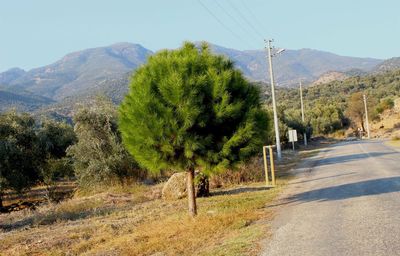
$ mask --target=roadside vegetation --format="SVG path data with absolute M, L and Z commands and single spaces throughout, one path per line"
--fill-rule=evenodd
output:
M 273 208 L 269 207 L 291 177 L 290 170 L 296 166 L 301 159 L 314 155 L 318 151 L 312 144 L 308 150 L 299 152 L 284 151 L 284 161 L 277 166 L 278 185 L 274 188 L 265 187 L 261 157 L 256 157 L 243 173 L 237 174 L 233 177 L 227 173 L 222 176 L 211 178 L 212 188 L 210 197 L 198 198 L 199 211 L 195 220 L 187 215 L 186 199 L 165 202 L 161 197 L 162 184 L 129 186 L 119 185 L 104 187 L 102 191 L 78 191 L 74 198 L 59 203 L 42 206 L 35 211 L 25 210 L 8 215 L 0 215 L 1 241 L 0 247 L 1 255 L 21 255 L 28 254 L 51 255 L 153 255 L 157 253 L 161 255 L 257 255 L 262 246 L 261 242 L 269 231 L 269 222 L 274 216 Z
M 280 126 L 283 142 L 288 141 L 287 132 L 288 127 L 294 128 L 300 131 L 300 136 L 304 131 L 311 133 L 315 136 L 323 136 L 334 134 L 343 136 L 348 129 L 352 133 L 359 127 L 365 129 L 362 117 L 364 110 L 362 95 L 364 94 L 368 97 L 369 120 L 378 122 L 383 112 L 392 109 L 394 105 L 394 100 L 400 97 L 400 69 L 383 73 L 352 77 L 342 81 L 334 81 L 329 83 L 306 87 L 303 90 L 303 94 L 306 114 L 304 123 L 301 122 L 301 112 L 299 96 L 299 88 L 294 88 L 290 89 L 282 88 L 277 92 L 277 98 L 280 120 L 282 120 Z M 269 90 L 266 90 L 267 94 L 266 99 L 267 106 L 271 104 L 271 100 L 269 94 Z
M 125 193 L 121 194 L 101 193 L 94 196 L 69 200 L 57 205 L 49 205 L 33 213 L 21 212 L 7 218 L 1 217 L 1 225 L 4 231 L 0 235 L 2 243 L 0 245 L 1 254 L 16 255 L 30 254 L 51 255 L 63 255 L 67 253 L 75 255 L 150 255 L 159 252 L 163 255 L 251 255 L 250 251 L 256 251 L 254 245 L 267 230 L 264 222 L 261 226 L 255 224 L 259 220 L 267 221 L 272 215 L 272 211 L 265 208 L 265 204 L 271 201 L 279 192 L 279 188 L 270 191 L 266 190 L 221 195 L 198 199 L 199 209 L 198 216 L 194 219 L 187 216 L 186 201 L 182 200 L 167 203 L 160 199 L 151 200 L 146 198 L 146 202 L 139 203 L 145 195 L 138 193 Z
M 396 135 L 392 137 L 390 141 L 388 141 L 388 144 L 395 147 L 400 148 L 400 135 Z
M 303 158 L 315 154 L 314 143 L 300 153 L 285 150 L 284 159 L 277 167 L 278 185 L 274 188 L 265 186 L 261 153 L 262 145 L 274 144 L 269 97 L 263 102 L 259 87 L 247 81 L 228 58 L 211 54 L 206 43 L 199 48 L 186 42 L 180 49 L 162 51 L 154 55 L 132 75 L 129 91 L 121 105 L 117 106 L 107 99 L 100 97 L 77 106 L 70 123 L 35 117 L 28 114 L 12 111 L 0 114 L 0 210 L 6 214 L 0 214 L 0 255 L 257 255 L 257 243 L 268 231 L 268 221 L 274 214 L 269 206 L 290 177 L 290 171 Z M 363 126 L 361 97 L 364 92 L 368 95 L 372 119 L 379 118 L 379 114 L 394 108 L 394 97 L 399 96 L 400 71 L 379 75 L 351 78 L 342 82 L 335 82 L 305 89 L 306 121 L 301 122 L 297 89 L 279 90 L 279 112 L 282 141 L 287 142 L 287 129 L 297 129 L 300 142 L 304 131 L 308 137 L 343 133 L 346 128 Z M 168 178 L 176 172 L 186 172 L 186 200 L 167 201 L 162 199 L 161 190 Z

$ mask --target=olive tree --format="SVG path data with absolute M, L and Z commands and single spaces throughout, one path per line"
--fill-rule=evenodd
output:
M 267 135 L 268 115 L 262 110 L 258 88 L 249 83 L 239 71 L 235 69 L 233 63 L 225 57 L 213 55 L 206 44 L 202 44 L 199 48 L 191 43 L 186 43 L 178 50 L 163 50 L 150 57 L 146 64 L 137 69 L 131 78 L 129 91 L 122 103 L 119 110 L 119 121 L 123 142 L 128 150 L 139 164 L 151 171 L 156 172 L 163 170 L 186 171 L 189 212 L 193 217 L 197 213 L 194 189 L 194 170 L 198 169 L 205 173 L 221 172 L 247 159 L 259 151 Z
M 18 192 L 21 192 L 37 182 L 39 178 L 40 155 L 37 137 L 35 131 L 35 120 L 27 114 L 18 114 L 15 112 L 0 114 L 0 207 L 2 207 L 2 194 L 7 189 L 12 189 Z
M 133 177 L 139 175 L 138 170 L 136 165 L 132 158 L 122 145 L 120 135 L 117 126 L 117 116 L 116 107 L 109 100 L 102 98 L 98 98 L 88 106 L 82 106 L 76 113 L 73 118 L 75 124 L 74 128 L 77 138 L 77 143 L 71 146 L 67 150 L 67 155 L 73 159 L 75 173 L 78 179 L 78 182 L 81 187 L 88 188 L 98 185 L 103 185 L 115 181 L 120 181 L 129 176 Z M 140 174 L 144 171 L 140 170 Z
M 47 119 L 43 119 L 37 133 L 40 150 L 42 154 L 42 163 L 40 169 L 41 180 L 46 187 L 47 197 L 50 200 L 58 200 L 59 196 L 57 192 L 57 182 L 62 178 L 70 178 L 74 176 L 72 164 L 72 160 L 68 157 L 66 157 L 66 152 L 67 148 L 76 142 L 76 137 L 72 126 L 66 123 Z

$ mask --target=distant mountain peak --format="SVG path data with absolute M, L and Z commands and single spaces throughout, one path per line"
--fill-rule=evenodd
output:
M 127 48 L 132 47 L 145 48 L 140 44 L 133 43 L 127 42 L 119 42 L 112 44 L 108 46 L 105 47 L 116 48 Z
M 14 67 L 2 73 L 0 73 L 0 85 L 7 84 L 16 79 L 20 77 L 26 73 L 26 71 L 20 68 L 16 67 Z
M 11 68 L 4 72 L 22 73 L 26 72 L 25 71 L 25 70 L 18 67 L 14 67 L 12 68 Z
M 0 89 L 17 94 L 22 91 L 35 95 L 39 95 L 59 102 L 66 99 L 77 98 L 101 92 L 111 96 L 116 103 L 121 99 L 128 89 L 128 82 L 131 72 L 147 61 L 148 56 L 153 55 L 152 51 L 145 48 L 141 45 L 127 42 L 120 42 L 106 46 L 87 49 L 70 53 L 54 63 L 27 71 L 16 68 L 0 73 Z M 274 59 L 274 69 L 276 81 L 279 86 L 291 86 L 298 83 L 301 78 L 304 83 L 314 81 L 323 74 L 329 71 L 345 72 L 352 69 L 358 69 L 357 73 L 369 71 L 383 60 L 367 58 L 360 58 L 346 57 L 327 52 L 305 48 L 298 50 L 288 50 Z M 217 45 L 208 42 L 212 52 L 224 55 L 232 60 L 237 68 L 250 80 L 268 82 L 269 78 L 265 49 L 255 50 L 238 50 Z M 202 42 L 195 42 L 196 46 Z

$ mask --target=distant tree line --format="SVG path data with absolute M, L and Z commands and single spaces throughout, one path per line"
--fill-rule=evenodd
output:
M 283 88 L 278 89 L 277 95 L 278 109 L 278 113 L 281 123 L 280 125 L 282 140 L 287 141 L 287 132 L 288 127 L 296 129 L 302 133 L 306 131 L 315 135 L 326 135 L 350 127 L 363 127 L 364 107 L 362 97 L 364 93 L 368 98 L 369 120 L 379 120 L 379 114 L 385 110 L 393 107 L 395 98 L 400 97 L 400 70 L 396 70 L 385 73 L 351 77 L 343 81 L 334 81 L 326 84 L 312 85 L 303 89 L 303 93 L 305 109 L 305 122 L 301 123 L 301 116 L 299 88 L 293 88 L 289 89 Z M 268 94 L 265 97 L 266 105 L 270 106 L 271 100 Z

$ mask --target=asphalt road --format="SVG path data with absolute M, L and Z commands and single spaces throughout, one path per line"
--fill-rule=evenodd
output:
M 276 204 L 271 206 L 277 209 L 277 214 L 272 225 L 272 236 L 266 243 L 265 250 L 262 255 L 325 255 L 400 255 L 400 151 L 387 146 L 381 141 L 357 141 L 340 143 L 322 150 L 317 156 L 307 162 L 299 171 L 298 177 L 291 182 L 287 190 Z M 314 166 L 311 170 L 310 165 Z

